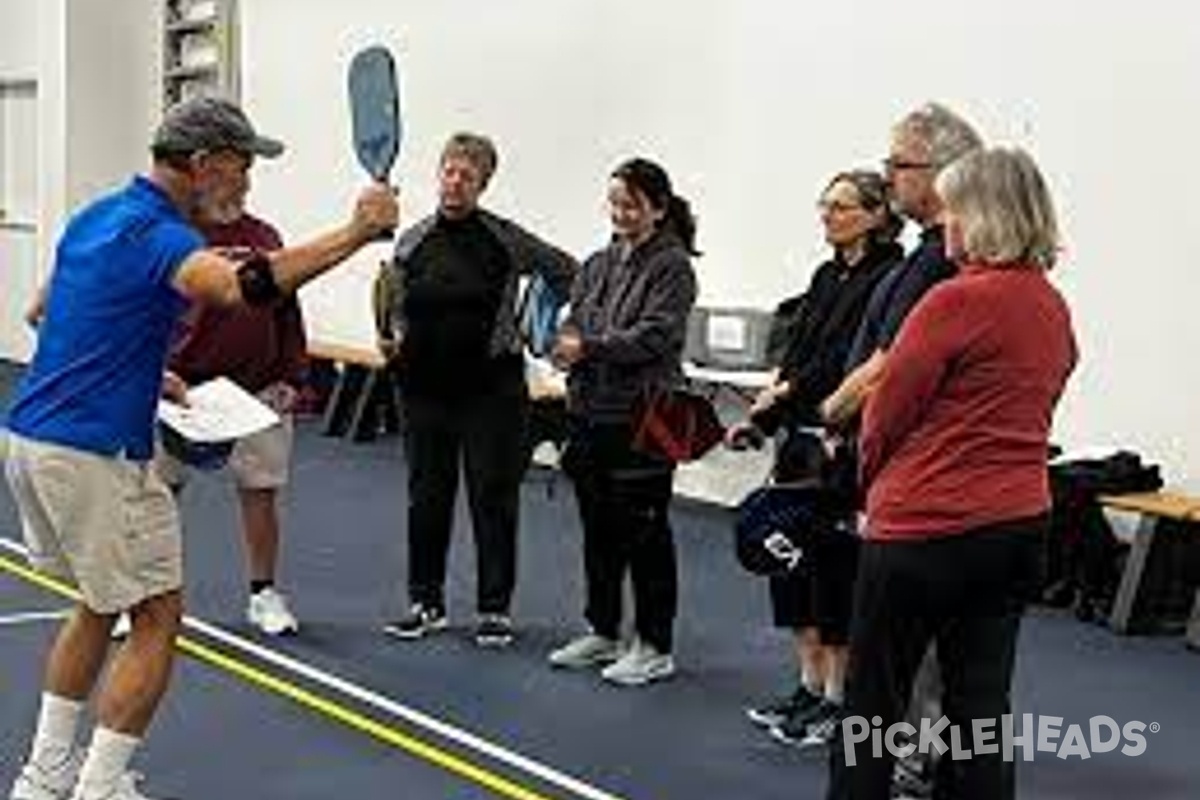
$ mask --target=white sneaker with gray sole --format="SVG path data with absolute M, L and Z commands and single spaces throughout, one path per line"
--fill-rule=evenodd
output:
M 61 763 L 48 768 L 30 763 L 23 766 L 14 783 L 9 796 L 10 800 L 68 800 L 75 785 L 82 762 L 82 752 L 75 751 Z
M 619 642 L 593 633 L 588 633 L 574 639 L 550 653 L 548 660 L 553 667 L 572 669 L 582 669 L 614 662 L 621 657 L 621 647 Z
M 639 686 L 672 676 L 676 670 L 672 654 L 660 652 L 651 645 L 640 640 L 634 642 L 631 646 L 618 660 L 602 670 L 601 675 L 605 680 L 625 686 Z

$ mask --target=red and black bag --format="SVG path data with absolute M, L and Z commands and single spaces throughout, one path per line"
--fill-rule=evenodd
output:
M 642 396 L 633 411 L 633 449 L 677 463 L 697 460 L 723 440 L 725 431 L 711 402 L 707 397 L 684 388 L 653 389 Z

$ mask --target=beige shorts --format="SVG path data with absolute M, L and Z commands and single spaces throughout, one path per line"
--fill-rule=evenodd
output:
M 293 424 L 291 414 L 280 414 L 280 424 L 238 440 L 235 444 L 228 462 L 228 467 L 233 474 L 238 487 L 245 489 L 281 489 L 288 481 L 293 440 Z M 161 478 L 171 487 L 181 487 L 186 483 L 189 471 L 186 465 L 158 447 L 155 462 Z
M 21 515 L 23 532 L 33 567 L 74 584 L 81 592 L 84 604 L 95 613 L 114 614 L 131 608 L 147 599 L 182 588 L 182 548 L 179 518 L 172 494 L 150 463 L 102 456 L 59 445 L 29 440 L 10 433 L 5 471 Z

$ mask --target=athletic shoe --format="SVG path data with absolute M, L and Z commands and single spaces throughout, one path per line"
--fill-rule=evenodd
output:
M 82 762 L 82 752 L 75 751 L 59 764 L 48 769 L 36 764 L 30 763 L 25 764 L 15 781 L 9 796 L 10 800 L 68 800 L 75 785 Z
M 410 609 L 408 615 L 396 621 L 386 624 L 384 628 L 385 633 L 401 639 L 412 640 L 418 639 L 432 633 L 444 630 L 449 626 L 444 610 L 440 608 L 419 603 L 414 603 Z
M 639 686 L 654 681 L 667 678 L 674 674 L 675 668 L 673 657 L 668 653 L 661 653 L 651 645 L 636 639 L 631 646 L 619 659 L 602 670 L 601 677 L 611 682 L 627 686 Z
M 285 595 L 270 586 L 250 596 L 246 614 L 249 623 L 267 635 L 274 636 L 297 633 L 299 629 L 298 621 L 290 609 Z
M 592 633 L 588 633 L 578 637 L 551 652 L 548 658 L 550 664 L 555 667 L 574 669 L 581 669 L 614 662 L 621 656 L 621 647 L 618 641 Z
M 496 613 L 484 613 L 479 616 L 475 630 L 475 638 L 476 644 L 482 647 L 505 647 L 512 642 L 514 635 L 513 623 L 508 615 Z
M 827 744 L 832 737 L 841 721 L 843 711 L 840 704 L 822 698 L 817 704 L 803 711 L 798 711 L 783 722 L 770 728 L 771 735 L 780 742 L 793 746 L 808 747 Z
M 105 793 L 100 794 L 87 790 L 80 784 L 71 800 L 156 800 L 138 791 L 137 784 L 141 781 L 143 776 L 139 772 L 129 771 L 119 777 L 114 787 Z
M 765 728 L 770 728 L 781 724 L 792 716 L 802 711 L 813 708 L 821 702 L 821 697 L 812 692 L 801 682 L 790 695 L 775 698 L 763 704 L 746 709 L 746 715 L 754 723 Z

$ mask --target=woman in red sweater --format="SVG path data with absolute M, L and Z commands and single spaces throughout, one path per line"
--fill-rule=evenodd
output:
M 1077 357 L 1067 304 L 1046 278 L 1059 249 L 1055 213 L 1046 185 L 1033 160 L 1020 149 L 994 148 L 968 154 L 938 176 L 937 189 L 945 206 L 946 249 L 961 271 L 930 291 L 907 318 L 891 351 L 880 384 L 866 405 L 860 447 L 862 481 L 867 490 L 865 539 L 856 587 L 843 743 L 832 752 L 831 797 L 887 799 L 894 754 L 915 731 L 900 723 L 878 758 L 872 754 L 871 731 L 879 727 L 887 743 L 889 728 L 901 720 L 914 673 L 930 641 L 935 641 L 945 683 L 943 741 L 950 747 L 953 726 L 966 757 L 940 759 L 934 796 L 985 800 L 1014 797 L 1012 760 L 1005 758 L 1002 716 L 1009 713 L 1009 694 L 1020 616 L 1038 580 L 1040 553 L 1050 505 L 1046 463 L 1052 414 Z

